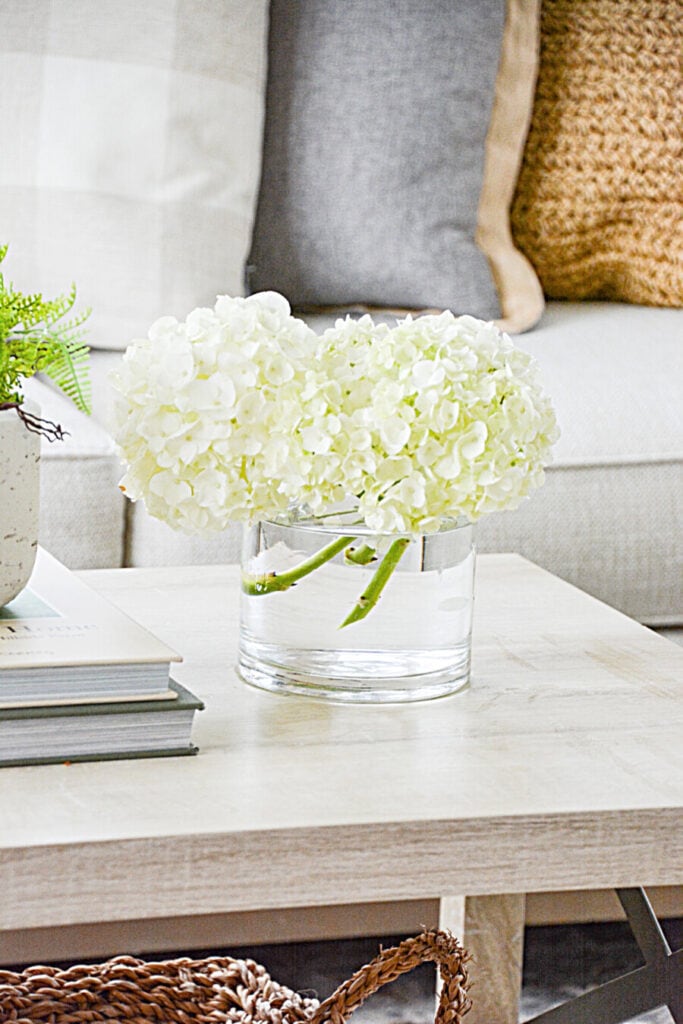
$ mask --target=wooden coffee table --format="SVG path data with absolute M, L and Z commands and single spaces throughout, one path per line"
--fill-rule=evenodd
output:
M 683 650 L 516 555 L 488 555 L 478 559 L 472 688 L 446 699 L 410 706 L 350 707 L 270 694 L 245 687 L 234 674 L 238 625 L 238 572 L 234 566 L 84 572 L 87 581 L 185 655 L 176 676 L 207 702 L 194 727 L 199 757 L 6 769 L 0 773 L 0 958 L 4 963 L 29 959 L 33 938 L 72 934 L 74 927 L 107 936 L 105 954 L 144 948 L 151 931 L 174 922 L 167 947 L 181 949 L 190 931 L 203 921 L 206 941 L 217 942 L 216 921 L 257 920 L 265 929 L 261 942 L 273 937 L 266 923 L 299 908 L 324 908 L 371 904 L 373 908 L 440 899 L 441 917 L 476 955 L 473 1023 L 510 1024 L 517 1019 L 525 892 L 681 884 L 683 880 L 681 741 Z

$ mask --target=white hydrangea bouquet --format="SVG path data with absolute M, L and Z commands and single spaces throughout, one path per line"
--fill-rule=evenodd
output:
M 111 381 L 117 394 L 114 431 L 126 472 L 120 487 L 131 500 L 143 499 L 150 514 L 176 528 L 195 535 L 224 530 L 232 521 L 269 521 L 301 510 L 316 520 L 342 516 L 348 533 L 287 573 L 245 577 L 242 585 L 250 595 L 284 590 L 345 549 L 348 560 L 379 561 L 372 583 L 343 624 L 365 617 L 377 600 L 412 536 L 432 533 L 457 520 L 475 521 L 487 513 L 516 507 L 542 480 L 558 430 L 552 406 L 543 392 L 534 361 L 492 324 L 448 312 L 405 319 L 392 326 L 374 323 L 370 316 L 340 319 L 320 336 L 292 315 L 287 300 L 278 293 L 267 292 L 245 298 L 219 297 L 214 307 L 195 309 L 183 323 L 166 316 L 152 325 L 147 338 L 132 341 Z M 353 524 L 393 538 L 386 546 L 354 543 Z

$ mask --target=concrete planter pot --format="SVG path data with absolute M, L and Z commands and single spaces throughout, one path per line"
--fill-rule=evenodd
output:
M 33 569 L 38 541 L 40 462 L 40 436 L 28 430 L 14 409 L 0 411 L 0 608 L 12 600 L 26 585 Z M 36 416 L 40 411 L 34 403 L 26 402 L 25 407 Z

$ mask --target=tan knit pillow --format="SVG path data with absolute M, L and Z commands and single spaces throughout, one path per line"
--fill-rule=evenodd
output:
M 512 209 L 512 230 L 517 245 L 533 263 L 548 297 L 571 299 L 598 298 L 661 306 L 683 306 L 683 195 L 681 118 L 683 107 L 681 59 L 683 52 L 683 0 L 543 0 L 541 12 L 541 52 L 534 111 Z

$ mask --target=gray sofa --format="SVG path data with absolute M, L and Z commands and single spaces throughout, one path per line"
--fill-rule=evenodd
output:
M 479 551 L 516 551 L 649 626 L 683 627 L 683 315 L 679 311 L 608 303 L 552 303 L 548 304 L 539 327 L 515 340 L 538 359 L 546 386 L 553 399 L 562 432 L 545 485 L 516 511 L 487 517 L 476 526 Z M 206 540 L 184 536 L 148 516 L 142 504 L 130 505 L 116 487 L 122 470 L 106 427 L 111 398 L 106 375 L 121 358 L 120 352 L 93 352 L 94 416 L 90 419 L 77 412 L 45 383 L 33 380 L 30 390 L 51 418 L 59 420 L 71 433 L 63 443 L 43 445 L 41 543 L 72 568 L 187 564 L 237 560 L 241 535 L 238 527 Z

